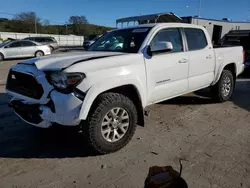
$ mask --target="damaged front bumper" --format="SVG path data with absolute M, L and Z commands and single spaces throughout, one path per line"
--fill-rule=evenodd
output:
M 37 127 L 46 128 L 50 127 L 54 123 L 67 126 L 76 126 L 80 124 L 79 114 L 82 106 L 83 101 L 77 97 L 74 93 L 67 94 L 63 94 L 55 90 L 50 93 L 50 101 L 46 104 L 39 104 L 29 103 L 26 101 L 18 99 L 14 97 L 10 102 L 9 105 L 20 118 L 24 121 L 28 123 Z

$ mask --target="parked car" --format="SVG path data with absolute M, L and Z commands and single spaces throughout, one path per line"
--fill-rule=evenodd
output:
M 43 45 L 32 41 L 24 40 L 14 40 L 14 41 L 3 43 L 0 46 L 0 61 L 5 59 L 14 58 L 33 57 L 37 57 L 51 54 L 50 48 L 46 45 Z
M 115 30 L 108 33 L 95 42 L 86 53 L 68 53 L 40 59 L 33 59 L 19 63 L 11 68 L 8 76 L 6 88 L 7 93 L 13 96 L 9 106 L 13 108 L 14 112 L 25 121 L 37 127 L 48 128 L 54 123 L 69 126 L 80 126 L 86 136 L 91 147 L 99 153 L 107 153 L 114 152 L 124 147 L 132 138 L 136 129 L 136 124 L 144 126 L 144 109 L 149 105 L 207 87 L 211 87 L 212 95 L 216 101 L 221 102 L 229 100 L 233 92 L 236 78 L 244 69 L 243 60 L 243 47 L 218 48 L 214 49 L 207 31 L 204 27 L 190 24 L 174 23 L 163 23 L 161 24 L 149 24 Z M 104 45 L 105 41 L 113 41 L 114 37 L 120 37 L 123 44 L 119 49 L 115 48 L 111 49 Z
M 28 37 L 23 40 L 29 40 L 34 41 L 39 43 L 48 45 L 50 47 L 51 51 L 51 52 L 58 49 L 59 47 L 59 46 L 57 42 L 54 37 Z

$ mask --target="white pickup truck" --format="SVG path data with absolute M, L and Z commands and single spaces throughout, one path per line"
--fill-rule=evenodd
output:
M 14 96 L 9 105 L 22 120 L 37 127 L 48 128 L 54 123 L 69 126 L 80 126 L 86 135 L 90 145 L 99 153 L 108 153 L 116 151 L 122 148 L 130 141 L 136 130 L 136 125 L 144 125 L 144 109 L 149 105 L 207 87 L 211 87 L 213 97 L 220 102 L 229 100 L 234 89 L 236 77 L 243 71 L 243 66 L 244 53 L 242 47 L 217 48 L 213 49 L 211 40 L 205 28 L 196 25 L 176 23 L 166 23 L 162 24 L 150 24 L 127 28 L 119 29 L 109 32 L 96 41 L 87 52 L 58 54 L 47 57 L 41 57 L 23 61 L 12 67 L 9 73 L 6 88 L 7 93 Z

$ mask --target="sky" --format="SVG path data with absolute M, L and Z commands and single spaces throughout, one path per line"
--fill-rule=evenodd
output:
M 124 17 L 135 16 L 142 14 L 150 14 L 166 12 L 172 12 L 180 16 L 191 16 L 198 15 L 199 0 L 0 0 L 0 17 L 12 18 L 12 15 L 3 14 L 2 12 L 13 14 L 31 11 L 36 12 L 37 15 L 43 19 L 48 19 L 52 25 L 55 22 L 66 23 L 71 15 L 84 15 L 90 23 L 94 24 L 114 27 L 116 19 Z M 201 0 L 200 16 L 204 18 L 220 19 L 225 18 L 229 18 L 235 21 L 245 21 L 250 20 L 250 0 Z

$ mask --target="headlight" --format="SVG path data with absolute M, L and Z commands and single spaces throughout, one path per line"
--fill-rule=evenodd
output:
M 48 77 L 49 83 L 53 85 L 55 88 L 61 92 L 65 93 L 69 93 L 73 91 L 74 87 L 81 83 L 85 76 L 83 73 L 74 73 L 56 72 L 51 72 Z

